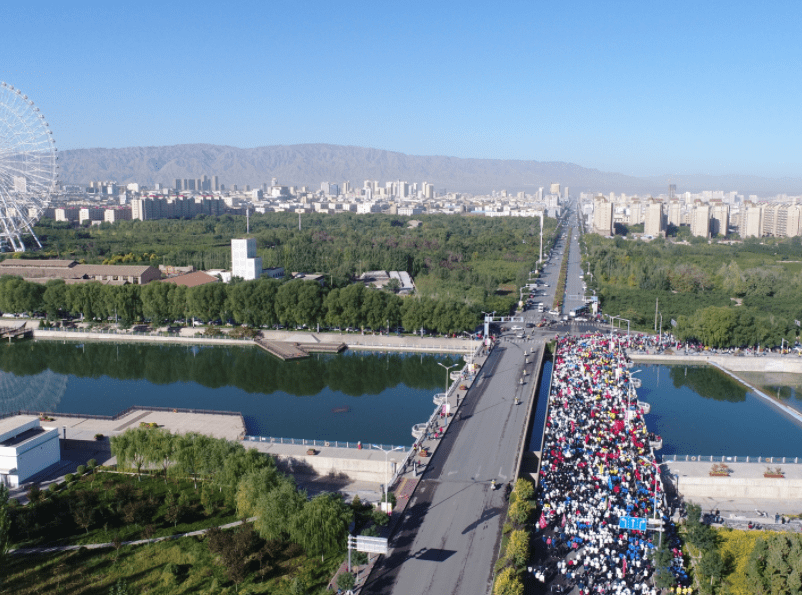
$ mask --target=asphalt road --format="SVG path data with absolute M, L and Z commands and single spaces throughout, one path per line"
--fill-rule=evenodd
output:
M 486 595 L 491 591 L 492 570 L 498 551 L 506 506 L 504 489 L 491 490 L 491 480 L 501 485 L 512 480 L 519 444 L 523 436 L 526 411 L 523 399 L 533 393 L 534 363 L 538 358 L 530 356 L 533 348 L 542 349 L 542 342 L 502 339 L 482 368 L 480 375 L 427 467 L 402 520 L 392 537 L 390 555 L 379 561 L 362 593 L 403 595 L 425 593 L 472 595 Z M 530 354 L 525 384 L 520 384 L 526 349 Z M 516 395 L 523 401 L 520 405 L 513 404 Z

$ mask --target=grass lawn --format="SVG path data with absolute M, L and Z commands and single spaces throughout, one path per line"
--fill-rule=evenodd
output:
M 110 542 L 117 536 L 124 541 L 177 534 L 229 523 L 237 520 L 235 510 L 225 503 L 217 488 L 205 488 L 199 482 L 197 492 L 191 480 L 169 478 L 166 484 L 163 477 L 143 476 L 141 482 L 134 476 L 115 473 L 98 472 L 94 476 L 86 475 L 56 493 L 45 492 L 46 498 L 37 505 L 12 508 L 12 522 L 15 529 L 12 539 L 14 548 L 53 545 L 75 545 Z M 169 517 L 168 492 L 172 492 L 177 501 L 182 493 L 186 499 L 176 520 Z M 209 502 L 206 511 L 201 501 L 204 488 Z M 88 517 L 81 517 L 81 509 L 88 510 Z
M 296 577 L 306 585 L 307 593 L 325 593 L 325 587 L 341 561 L 343 556 L 331 556 L 322 563 L 319 557 L 307 558 L 298 547 L 282 546 L 271 559 L 263 558 L 262 567 L 268 571 L 260 577 L 260 562 L 253 556 L 248 563 L 246 577 L 238 587 L 228 579 L 216 556 L 210 553 L 204 539 L 191 537 L 178 540 L 140 546 L 123 546 L 118 552 L 113 549 L 91 550 L 83 549 L 69 552 L 32 556 L 9 556 L 3 563 L 0 593 L 11 593 L 22 595 L 45 593 L 94 594 L 107 595 L 111 587 L 121 578 L 128 584 L 128 593 L 145 594 L 222 593 L 261 594 L 283 594 L 291 592 L 292 582 Z

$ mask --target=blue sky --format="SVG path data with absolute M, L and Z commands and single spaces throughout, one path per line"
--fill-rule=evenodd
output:
M 574 162 L 582 166 L 634 175 L 693 174 L 752 174 L 773 177 L 802 175 L 800 91 L 802 84 L 802 2 L 643 1 L 406 2 L 246 2 L 81 2 L 3 3 L 0 42 L 0 78 L 28 93 L 46 115 L 60 149 L 208 143 L 247 147 L 282 144 L 325 143 L 373 147 L 411 154 Z

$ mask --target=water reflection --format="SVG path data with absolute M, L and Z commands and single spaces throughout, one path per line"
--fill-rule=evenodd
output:
M 119 380 L 146 380 L 155 384 L 168 384 L 178 382 L 194 382 L 209 388 L 234 386 L 250 393 L 270 393 L 279 391 L 298 396 L 313 396 L 327 388 L 352 396 L 375 395 L 388 388 L 401 384 L 411 388 L 435 388 L 444 384 L 442 369 L 435 362 L 444 360 L 443 356 L 428 354 L 412 357 L 407 354 L 394 353 L 380 354 L 350 351 L 339 356 L 318 354 L 308 359 L 291 362 L 279 361 L 258 348 L 240 347 L 207 347 L 152 344 L 60 343 L 43 341 L 6 345 L 0 348 L 0 370 L 19 377 L 34 376 L 49 370 L 58 374 L 89 378 L 107 377 Z M 444 359 L 457 361 L 457 357 L 449 356 Z
M 0 372 L 0 414 L 25 409 L 33 411 L 55 411 L 66 391 L 68 380 L 67 376 L 55 373 L 49 370 L 30 376 L 20 376 L 7 372 Z
M 741 385 L 719 371 L 713 368 L 705 366 L 698 367 L 680 366 L 670 367 L 670 374 L 674 387 L 678 389 L 686 387 L 692 390 L 700 396 L 704 398 L 735 403 L 746 401 L 747 390 Z
M 62 343 L 43 341 L 0 345 L 0 411 L 28 410 L 112 415 L 134 405 L 241 411 L 249 433 L 271 436 L 411 445 L 411 426 L 427 420 L 433 409 L 432 395 L 443 390 L 446 378 L 440 362 L 450 365 L 459 361 L 460 357 L 431 354 L 348 352 L 338 355 L 316 354 L 306 360 L 282 362 L 255 347 L 207 347 L 153 344 Z

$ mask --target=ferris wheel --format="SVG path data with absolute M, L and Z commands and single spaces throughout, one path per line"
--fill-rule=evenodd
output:
M 33 231 L 33 226 L 49 204 L 51 195 L 55 192 L 57 179 L 56 146 L 48 124 L 39 110 L 29 98 L 11 85 L 1 82 L 0 87 L 0 248 L 20 252 L 25 250 L 22 236 L 31 236 L 41 249 L 41 244 Z

